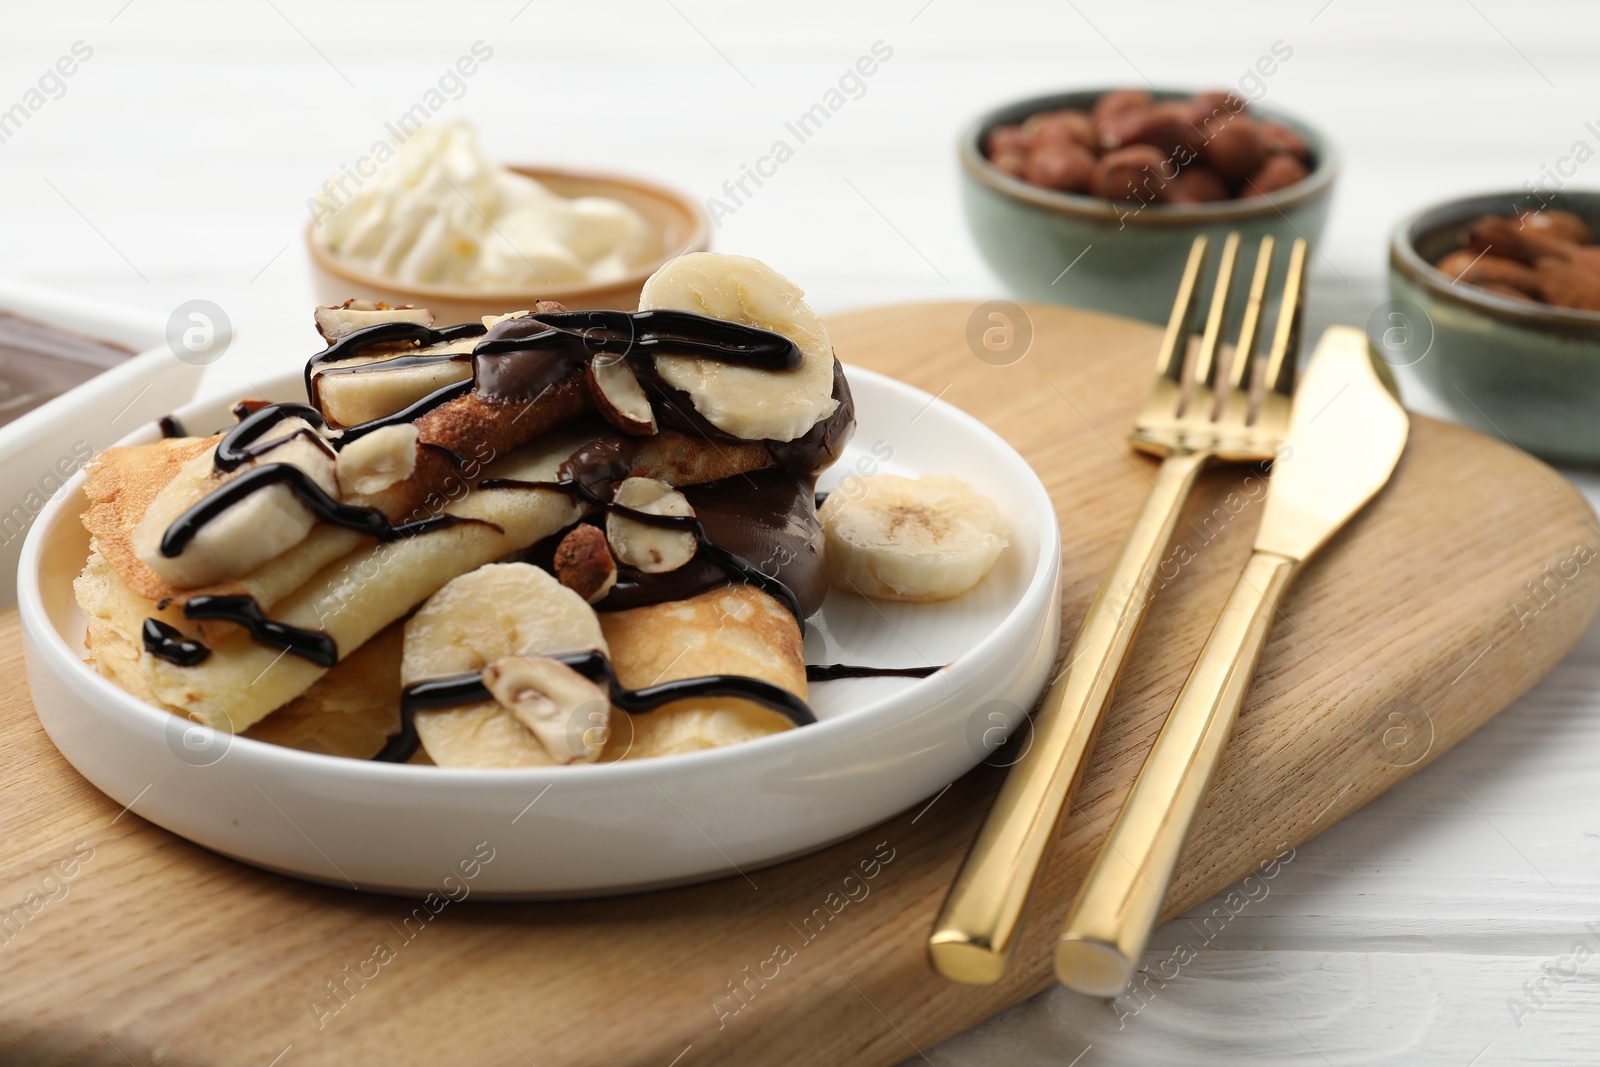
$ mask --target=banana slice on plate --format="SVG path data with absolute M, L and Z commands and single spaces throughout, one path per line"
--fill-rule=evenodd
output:
M 164 555 L 160 547 L 170 526 L 195 504 L 236 477 L 264 464 L 288 464 L 300 468 L 325 492 L 337 499 L 340 492 L 335 475 L 335 454 L 316 428 L 300 418 L 286 418 L 258 442 L 255 455 L 235 470 L 224 475 L 215 470 L 215 446 L 192 457 L 158 493 L 132 532 L 132 548 L 139 559 L 162 579 L 178 589 L 192 589 L 245 574 L 304 540 L 318 521 L 287 485 L 279 484 L 260 489 L 235 502 L 206 524 L 173 556 Z
M 826 540 L 826 556 L 831 584 L 871 598 L 907 602 L 932 602 L 952 599 L 975 587 L 990 571 L 1007 544 L 1007 529 L 998 509 L 991 499 L 958 478 L 939 476 L 912 478 L 884 474 L 852 480 L 850 489 L 829 494 L 819 512 Z
M 659 356 L 654 364 L 664 382 L 686 393 L 701 416 L 719 429 L 743 440 L 792 441 L 832 414 L 839 404 L 833 397 L 834 354 L 825 326 L 805 302 L 803 293 L 793 282 L 756 259 L 717 253 L 691 253 L 675 258 L 656 271 L 643 285 L 639 306 L 641 310 L 668 309 L 687 311 L 772 331 L 792 339 L 803 355 L 801 366 L 789 372 L 732 365 L 690 356 Z
M 403 684 L 478 672 L 495 699 L 457 708 L 417 711 L 415 718 L 418 735 L 429 756 L 440 766 L 511 767 L 594 762 L 606 742 L 610 702 L 603 688 L 550 657 L 560 652 L 609 651 L 596 613 L 584 599 L 540 568 L 526 563 L 488 564 L 448 582 L 406 622 L 401 674 Z
M 313 396 L 332 427 L 349 427 L 391 415 L 443 387 L 472 377 L 472 365 L 469 359 L 451 359 L 446 357 L 468 355 L 483 338 L 472 336 L 419 349 L 364 353 L 347 359 L 315 365 L 312 369 Z M 382 365 L 400 356 L 410 357 L 413 362 L 402 362 L 396 368 Z M 437 357 L 431 362 L 415 362 L 416 357 Z

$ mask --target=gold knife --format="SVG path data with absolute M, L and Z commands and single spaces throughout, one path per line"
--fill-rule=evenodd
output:
M 1078 992 L 1104 997 L 1119 994 L 1134 974 L 1165 899 L 1182 847 L 1219 763 L 1282 596 L 1301 565 L 1372 498 L 1389 479 L 1403 449 L 1409 426 L 1406 414 L 1376 374 L 1362 330 L 1332 326 L 1322 337 L 1296 392 L 1286 446 L 1275 463 L 1254 551 L 1192 670 L 1066 920 L 1054 957 L 1057 979 Z

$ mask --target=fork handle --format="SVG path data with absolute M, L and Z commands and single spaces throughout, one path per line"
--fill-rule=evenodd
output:
M 954 883 L 928 942 L 934 969 L 950 980 L 981 985 L 1000 980 L 1013 947 L 1033 882 L 1064 805 L 1076 785 L 1129 648 L 1135 638 L 1165 550 L 1200 471 L 1213 458 L 1210 452 L 1170 454 L 1161 464 L 1151 490 L 1110 572 L 1106 575 L 1067 656 L 1065 667 L 1045 696 L 1033 720 L 1033 742 L 1011 770 Z
M 1248 562 L 1162 728 L 1121 811 L 1067 917 L 1054 957 L 1057 979 L 1078 992 L 1105 997 L 1118 995 L 1134 975 L 1162 906 L 1187 835 L 1214 776 L 1248 688 L 1278 604 L 1294 572 L 1295 560 L 1257 550 Z

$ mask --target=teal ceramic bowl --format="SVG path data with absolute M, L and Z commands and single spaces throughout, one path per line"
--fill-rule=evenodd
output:
M 1398 225 L 1391 242 L 1389 262 L 1390 304 L 1384 310 L 1387 319 L 1372 324 L 1379 346 L 1392 363 L 1411 363 L 1415 372 L 1465 424 L 1502 437 L 1532 453 L 1558 463 L 1600 465 L 1600 313 L 1562 308 L 1511 298 L 1458 282 L 1431 266 L 1445 254 L 1462 246 L 1462 227 L 1483 214 L 1508 216 L 1531 205 L 1526 191 L 1515 190 L 1454 200 L 1421 212 Z M 1600 192 L 1562 192 L 1545 206 L 1574 212 L 1600 234 Z M 1383 343 L 1381 330 L 1408 331 L 1399 348 Z
M 1325 137 L 1302 122 L 1276 111 L 1250 104 L 1252 115 L 1288 126 L 1305 138 L 1313 153 L 1314 169 L 1303 181 L 1263 197 L 1196 205 L 1141 205 L 1046 189 L 1015 179 L 990 165 L 981 147 L 996 126 L 1017 123 L 1036 112 L 1067 107 L 1087 109 L 1109 89 L 1088 89 L 1041 96 L 1005 105 L 984 115 L 962 134 L 958 143 L 964 208 L 970 231 L 989 267 L 1020 297 L 1166 323 L 1193 237 L 1204 234 L 1220 239 L 1233 230 L 1242 233 L 1248 250 L 1253 240 L 1270 233 L 1279 239 L 1277 256 L 1286 260 L 1291 240 L 1302 235 L 1314 244 L 1324 230 L 1338 164 L 1336 153 Z M 1150 94 L 1158 100 L 1188 97 L 1188 91 L 1158 90 Z

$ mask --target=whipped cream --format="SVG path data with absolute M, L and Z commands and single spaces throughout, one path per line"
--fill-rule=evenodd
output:
M 485 290 L 509 290 L 613 280 L 660 256 L 660 238 L 637 211 L 621 201 L 603 197 L 565 198 L 533 179 L 507 169 L 480 152 L 474 128 L 460 120 L 419 130 L 312 231 L 315 244 L 352 266 L 405 283 L 435 284 Z

